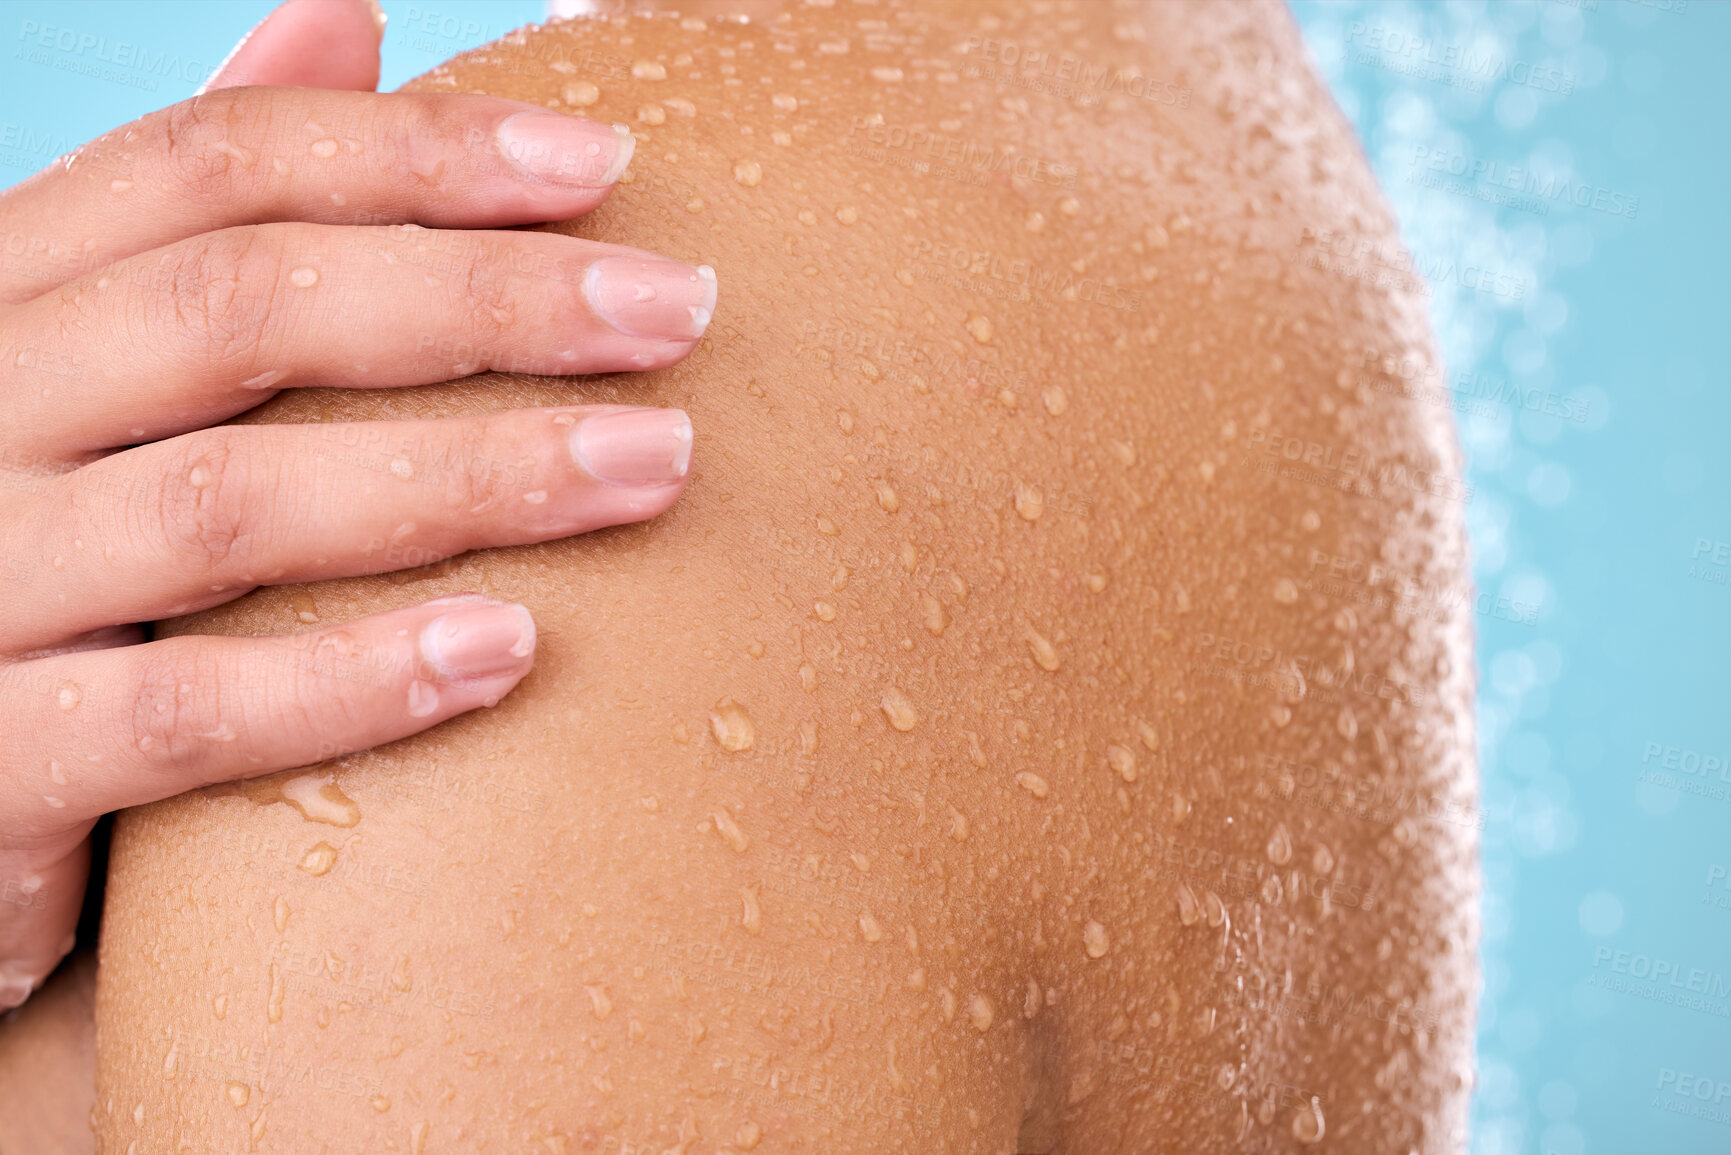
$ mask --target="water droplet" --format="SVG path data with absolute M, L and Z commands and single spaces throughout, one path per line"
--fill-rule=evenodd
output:
M 229 1082 L 226 1089 L 228 1098 L 235 1108 L 240 1108 L 246 1106 L 250 1099 L 250 1088 L 247 1084 L 235 1082 Z
M 743 853 L 749 848 L 750 840 L 725 808 L 715 810 L 711 817 L 718 833 L 737 853 Z
M 391 1101 L 386 1097 L 382 1095 L 375 1095 L 370 1100 L 372 1108 L 378 1113 L 384 1113 L 389 1111 L 391 1107 Z
M 881 700 L 881 709 L 893 728 L 901 732 L 912 731 L 921 719 L 913 704 L 899 688 L 892 685 L 884 689 Z
M 799 725 L 799 747 L 802 755 L 811 756 L 816 754 L 819 748 L 819 724 L 814 720 L 803 720 Z
M 762 922 L 762 913 L 760 901 L 760 887 L 756 885 L 741 887 L 742 913 L 741 924 L 747 932 L 755 936 L 761 934 Z
M 661 80 L 666 78 L 666 67 L 657 61 L 639 60 L 632 63 L 632 75 L 634 79 L 645 80 Z
M 892 66 L 875 66 L 869 71 L 874 80 L 886 83 L 897 83 L 903 79 L 903 72 L 901 68 Z
M 1277 823 L 1270 836 L 1266 846 L 1266 853 L 1270 862 L 1278 866 L 1286 865 L 1291 859 L 1293 851 L 1291 836 L 1287 827 L 1282 823 Z
M 1049 784 L 1046 779 L 1034 773 L 1025 771 L 1016 774 L 1016 781 L 1019 786 L 1037 798 L 1043 799 L 1049 796 L 1050 790 Z
M 56 699 L 59 708 L 64 711 L 70 711 L 76 708 L 81 700 L 81 687 L 76 682 L 64 681 L 58 685 L 56 692 Z
M 835 214 L 837 221 L 844 225 L 853 225 L 859 220 L 859 213 L 856 207 L 849 205 L 845 205 L 836 209 Z
M 278 895 L 275 900 L 273 906 L 273 920 L 278 934 L 285 933 L 291 911 L 285 897 Z
M 603 1021 L 609 1017 L 613 1009 L 613 1003 L 604 984 L 585 984 L 585 988 L 590 998 L 592 1011 L 595 1018 Z
M 747 159 L 736 162 L 733 168 L 733 175 L 736 182 L 745 187 L 757 187 L 762 181 L 762 167 L 758 161 Z
M 1130 749 L 1116 744 L 1107 747 L 1107 761 L 1110 769 L 1120 775 L 1126 783 L 1134 783 L 1137 777 L 1137 767 L 1135 755 Z
M 807 693 L 815 692 L 818 686 L 818 675 L 816 669 L 808 663 L 802 663 L 798 671 L 798 675 L 801 687 Z
M 294 776 L 281 784 L 280 791 L 283 800 L 298 809 L 306 820 L 347 828 L 357 825 L 361 817 L 360 808 L 337 787 L 334 772 Z
M 226 993 L 215 996 L 212 1001 L 213 1015 L 220 1020 L 226 1019 L 226 1012 L 228 1004 L 228 996 Z
M 1031 522 L 1038 520 L 1042 516 L 1045 507 L 1043 493 L 1036 487 L 1017 481 L 1014 491 L 1014 503 L 1017 514 L 1024 520 Z
M 1104 956 L 1110 948 L 1110 936 L 1105 927 L 1097 921 L 1089 920 L 1083 928 L 1083 943 L 1088 957 L 1097 959 Z
M 880 924 L 870 912 L 866 911 L 861 913 L 858 920 L 860 932 L 865 941 L 871 943 L 879 942 L 883 938 L 884 932 Z
M 822 622 L 833 622 L 838 615 L 838 609 L 830 602 L 818 601 L 814 603 L 814 615 Z
M 1291 1130 L 1294 1137 L 1300 1144 L 1311 1145 L 1320 1141 L 1326 1133 L 1326 1126 L 1319 1097 L 1312 1096 L 1308 1105 L 1298 1108 L 1292 1120 Z
M 283 1003 L 286 991 L 285 983 L 277 963 L 270 964 L 270 989 L 267 1001 L 267 1018 L 270 1023 L 281 1022 L 283 1011 Z
M 1204 902 L 1210 927 L 1218 929 L 1226 924 L 1228 920 L 1228 913 L 1223 902 L 1216 893 L 1211 890 L 1206 890 L 1204 896 Z
M 1292 710 L 1284 704 L 1278 704 L 1270 708 L 1270 720 L 1277 727 L 1284 727 L 1289 724 L 1292 718 Z
M 338 851 L 328 843 L 320 841 L 306 852 L 299 864 L 300 869 L 314 876 L 322 876 L 331 870 L 338 858 Z
M 289 276 L 290 283 L 295 287 L 304 288 L 311 287 L 319 281 L 319 274 L 317 270 L 309 266 L 300 266 L 292 270 Z
M 1320 875 L 1326 875 L 1332 872 L 1335 862 L 1331 850 L 1325 845 L 1318 845 L 1313 853 L 1312 862 L 1313 871 Z
M 993 338 L 993 327 L 989 318 L 980 314 L 971 314 L 965 323 L 965 327 L 971 336 L 980 344 L 990 344 Z
M 1321 522 L 1320 516 L 1313 510 L 1306 510 L 1300 517 L 1300 527 L 1307 532 L 1314 532 L 1320 528 Z
M 1289 578 L 1282 577 L 1274 584 L 1273 595 L 1278 604 L 1291 605 L 1297 602 L 1299 594 L 1296 584 Z
M 984 995 L 976 994 L 970 998 L 968 1010 L 969 1019 L 975 1029 L 982 1033 L 990 1029 L 994 1020 L 994 1010 L 992 1004 Z
M 950 806 L 951 824 L 949 835 L 953 841 L 964 842 L 969 838 L 970 830 L 970 824 L 966 815 Z
M 1202 909 L 1194 892 L 1186 882 L 1179 882 L 1177 889 L 1177 899 L 1181 923 L 1186 926 L 1193 926 L 1202 919 Z
M 782 111 L 794 111 L 798 109 L 799 102 L 796 96 L 779 92 L 772 97 L 772 103 L 775 108 Z
M 564 85 L 562 92 L 562 99 L 568 105 L 576 107 L 586 107 L 597 102 L 600 97 L 599 87 L 588 81 L 577 81 Z
M 1068 410 L 1068 398 L 1061 386 L 1053 385 L 1044 389 L 1041 395 L 1044 406 L 1051 416 L 1060 416 Z
M 748 1152 L 753 1149 L 760 1143 L 763 1133 L 761 1127 L 753 1121 L 747 1119 L 736 1128 L 733 1142 L 735 1147 Z
M 1037 665 L 1044 670 L 1052 673 L 1061 667 L 1061 659 L 1051 642 L 1038 632 L 1030 628 L 1025 635 L 1031 653 Z
M 942 636 L 950 622 L 949 615 L 937 598 L 927 594 L 922 596 L 922 618 L 925 629 L 934 636 Z
M 1349 706 L 1342 706 L 1337 716 L 1336 727 L 1341 736 L 1349 741 L 1357 737 L 1358 727 L 1355 714 Z
M 729 698 L 719 702 L 709 716 L 711 731 L 721 748 L 729 752 L 741 752 L 751 749 L 755 741 L 755 724 L 744 706 Z

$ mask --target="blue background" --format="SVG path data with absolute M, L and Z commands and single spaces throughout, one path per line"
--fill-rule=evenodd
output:
M 1485 918 L 1473 1150 L 1484 1155 L 1731 1152 L 1731 896 L 1731 774 L 1686 772 L 1703 757 L 1731 757 L 1731 587 L 1710 556 L 1731 530 L 1731 5 L 1685 0 L 1409 4 L 1300 2 L 1295 10 L 1317 64 L 1360 133 L 1421 273 L 1468 266 L 1497 270 L 1504 291 L 1485 292 L 1438 275 L 1430 297 L 1469 466 L 1478 614 Z M 83 140 L 191 93 L 270 4 L 128 3 L 23 2 L 0 5 L 0 186 L 12 184 Z M 542 17 L 540 1 L 387 3 L 383 88 L 390 88 L 456 53 Z M 105 39 L 100 46 L 43 49 L 35 39 L 49 26 Z M 1682 987 L 1617 973 L 1655 960 L 1675 966 Z M 1525 623 L 1498 616 L 1496 597 L 1537 609 Z M 1691 971 L 1702 971 L 1693 1007 L 1647 996 L 1688 994 Z M 102 64 L 123 41 L 130 64 Z

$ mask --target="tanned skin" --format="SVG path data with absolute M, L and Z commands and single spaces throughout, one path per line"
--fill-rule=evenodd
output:
M 835 3 L 753 22 L 645 17 L 555 23 L 463 56 L 409 87 L 494 93 L 631 125 L 640 138 L 630 183 L 569 232 L 714 265 L 722 290 L 715 322 L 696 354 L 668 371 L 562 381 L 496 372 L 420 390 L 285 393 L 244 420 L 294 422 L 445 416 L 528 405 L 623 402 L 685 407 L 696 425 L 695 478 L 677 507 L 653 521 L 549 544 L 466 555 L 386 577 L 266 589 L 171 629 L 264 635 L 471 589 L 531 606 L 542 637 L 535 671 L 500 704 L 383 749 L 332 758 L 311 808 L 283 802 L 285 774 L 126 812 L 115 826 L 96 998 L 96 1135 L 102 1152 L 876 1152 L 1455 1151 L 1464 1148 L 1477 938 L 1470 600 L 1414 596 L 1466 582 L 1460 467 L 1447 412 L 1401 396 L 1388 373 L 1403 359 L 1437 363 L 1420 292 L 1371 255 L 1399 249 L 1392 217 L 1284 11 L 1274 5 Z M 425 232 L 376 254 L 446 274 L 469 257 Z M 514 483 L 481 445 L 464 469 L 478 499 Z M 377 447 L 332 445 L 382 485 L 398 479 Z M 559 269 L 488 269 L 477 299 Z M 383 547 L 416 564 L 413 528 Z M 475 360 L 508 369 L 508 344 Z

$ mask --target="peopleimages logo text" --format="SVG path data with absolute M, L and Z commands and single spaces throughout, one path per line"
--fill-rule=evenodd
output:
M 1512 60 L 1493 51 L 1482 51 L 1473 47 L 1441 42 L 1400 29 L 1353 21 L 1348 27 L 1347 43 L 1393 58 L 1455 72 L 1479 81 L 1503 81 L 1565 96 L 1572 93 L 1576 82 L 1574 75 L 1562 69 L 1520 60 Z
M 1411 165 L 1433 172 L 1442 173 L 1480 184 L 1508 190 L 1543 201 L 1562 203 L 1630 219 L 1637 217 L 1639 197 L 1552 172 L 1541 173 L 1530 167 L 1525 168 L 1449 150 L 1417 145 L 1414 149 Z
M 74 29 L 42 24 L 32 20 L 22 20 L 18 39 L 36 47 L 54 50 L 67 55 L 161 77 L 178 79 L 194 85 L 202 84 L 215 71 L 213 66 L 168 52 L 124 41 L 109 42 L 107 37 Z

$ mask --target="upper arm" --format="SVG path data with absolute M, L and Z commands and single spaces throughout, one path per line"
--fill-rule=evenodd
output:
M 1314 1094 L 1340 1136 L 1345 1102 L 1384 1102 L 1365 1147 L 1453 1117 L 1463 1098 L 1439 1076 L 1460 1062 L 1469 1037 L 1471 836 L 1409 800 L 1470 791 L 1467 636 L 1455 605 L 1438 628 L 1325 583 L 1315 556 L 1373 560 L 1438 581 L 1460 580 L 1459 508 L 1409 485 L 1342 488 L 1368 460 L 1433 470 L 1452 463 L 1446 429 L 1359 379 L 1367 348 L 1422 348 L 1427 339 L 1410 300 L 1302 260 L 1306 234 L 1388 227 L 1357 170 L 1310 190 L 1292 174 L 1351 145 L 1296 62 L 1291 34 L 1167 18 L 1153 9 L 1146 39 L 1182 62 L 1234 45 L 1221 76 L 1170 66 L 1196 108 L 1118 101 L 1017 118 L 1013 92 L 910 74 L 900 90 L 870 76 L 877 57 L 829 53 L 820 23 L 786 53 L 751 28 L 561 31 L 433 78 L 538 99 L 593 77 L 600 115 L 637 119 L 637 178 L 578 229 L 716 266 L 723 287 L 715 325 L 691 359 L 665 372 L 569 382 L 501 378 L 386 394 L 285 396 L 254 419 L 398 416 L 582 400 L 682 405 L 697 427 L 692 486 L 676 509 L 652 522 L 371 579 L 262 591 L 195 624 L 237 633 L 291 630 L 310 596 L 326 621 L 469 588 L 525 602 L 541 627 L 537 669 L 502 705 L 334 767 L 359 824 L 319 825 L 261 789 L 188 795 L 128 816 L 117 831 L 103 961 L 103 1135 L 251 1136 L 610 1152 L 719 1147 L 926 1149 L 935 1133 L 962 1149 L 1098 1149 L 1111 1137 L 1303 1127 Z M 907 165 L 883 125 L 990 143 L 1009 138 L 1071 180 L 960 181 Z M 1277 140 L 1222 127 L 1203 100 L 1261 84 L 1305 94 Z M 688 52 L 707 78 L 629 79 L 631 59 L 674 62 Z M 952 53 L 967 37 L 940 14 L 910 62 Z M 1290 441 L 1323 466 L 1321 478 L 1286 469 Z M 317 842 L 338 852 L 327 874 L 300 868 Z M 1370 783 L 1414 812 L 1359 807 Z

